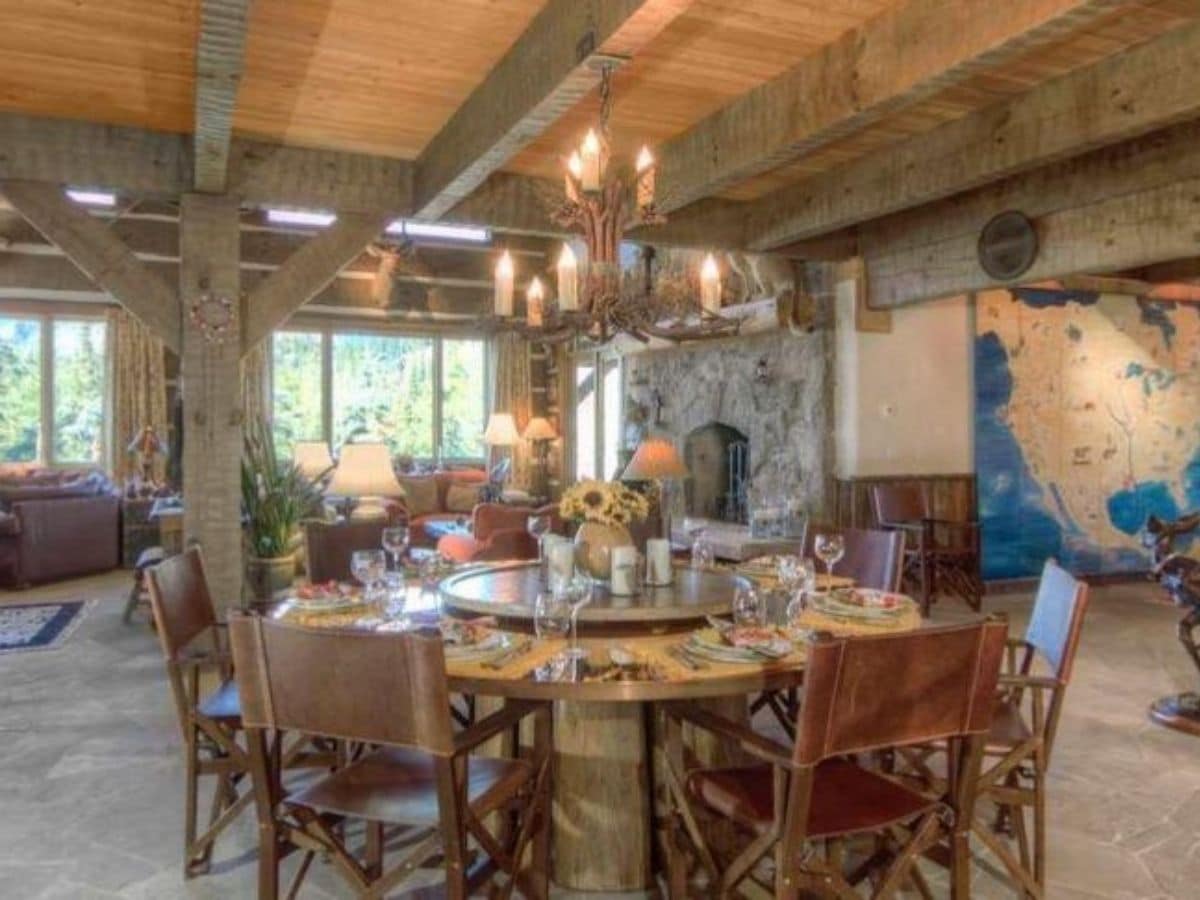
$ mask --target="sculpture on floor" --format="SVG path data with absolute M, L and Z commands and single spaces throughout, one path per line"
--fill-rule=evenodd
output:
M 1200 538 L 1200 511 L 1170 522 L 1151 516 L 1145 526 L 1144 541 L 1153 551 L 1153 576 L 1177 605 L 1188 611 L 1178 626 L 1178 638 L 1200 672 L 1200 652 L 1194 634 L 1200 623 L 1200 559 L 1178 551 L 1175 546 L 1177 538 L 1192 534 Z M 1200 694 L 1188 692 L 1158 699 L 1151 706 L 1150 717 L 1162 725 L 1200 736 Z

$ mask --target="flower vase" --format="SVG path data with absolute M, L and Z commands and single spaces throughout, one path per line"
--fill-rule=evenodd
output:
M 619 546 L 633 545 L 633 540 L 628 530 L 622 525 L 611 525 L 594 522 L 584 522 L 577 530 L 574 541 L 576 567 L 595 581 L 607 583 L 610 579 L 612 549 Z

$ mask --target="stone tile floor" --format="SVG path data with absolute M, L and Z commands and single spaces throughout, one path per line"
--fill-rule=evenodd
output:
M 182 768 L 177 728 L 154 635 L 144 624 L 124 626 L 119 619 L 129 575 L 118 573 L 17 593 L 0 594 L 0 603 L 96 598 L 84 622 L 63 650 L 0 656 L 0 899 L 83 900 L 120 897 L 144 900 L 253 898 L 255 833 L 251 816 L 244 817 L 218 846 L 213 874 L 185 883 L 181 877 Z M 1177 611 L 1159 602 L 1152 586 L 1134 585 L 1097 589 L 1054 758 L 1050 790 L 1050 898 L 1065 900 L 1200 898 L 1200 741 L 1155 727 L 1144 718 L 1146 703 L 1160 694 L 1192 687 L 1195 677 L 1173 637 Z M 317 865 L 300 894 L 305 898 L 341 897 L 348 893 L 329 867 Z M 977 868 L 975 897 L 1012 897 L 1014 892 L 990 873 L 985 863 Z M 1028 595 L 990 597 L 987 608 L 1008 611 L 1017 627 L 1023 623 Z M 959 615 L 949 607 L 938 618 Z

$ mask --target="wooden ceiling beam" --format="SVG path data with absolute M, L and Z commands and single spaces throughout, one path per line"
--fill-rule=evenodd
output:
M 660 205 L 669 212 L 742 181 L 790 162 L 985 70 L 1055 41 L 1127 5 L 1125 0 L 957 0 L 909 0 L 847 33 L 776 78 L 747 93 L 662 146 L 659 174 Z
M 196 57 L 194 129 L 193 138 L 195 166 L 194 185 L 196 190 L 208 193 L 224 193 L 226 188 L 235 106 L 244 63 L 244 52 L 250 0 L 202 0 Z
M 273 272 L 247 296 L 244 307 L 243 350 L 247 353 L 304 304 L 328 286 L 343 268 L 359 256 L 365 248 L 386 226 L 387 219 L 376 214 L 362 213 L 340 214 L 338 221 L 320 234 L 312 238 Z
M 551 0 L 421 153 L 417 161 L 414 204 L 416 217 L 436 220 L 474 191 L 488 177 L 579 102 L 598 84 L 602 60 L 634 56 L 695 0 Z
M 48 240 L 57 246 L 81 271 L 110 294 L 161 339 L 169 349 L 179 353 L 180 344 L 181 305 L 175 290 L 139 260 L 129 248 L 100 221 L 69 200 L 59 185 L 9 180 L 0 183 L 0 190 L 14 207 Z
M 1036 260 L 1015 284 L 1086 274 L 1101 274 L 1149 266 L 1167 260 L 1200 255 L 1200 123 L 1190 123 L 1015 176 L 999 183 L 859 226 L 859 240 L 874 308 L 891 307 L 963 293 L 1014 285 L 989 278 L 976 259 L 980 229 L 997 213 L 1015 208 L 1032 219 L 1041 244 Z
M 1018 97 L 948 123 L 936 129 L 748 204 L 741 212 L 746 245 L 755 250 L 772 249 L 943 198 L 1033 168 L 1107 145 L 1127 140 L 1200 115 L 1200 92 L 1195 89 L 1195 69 L 1200 56 L 1200 24 L 1195 24 L 1039 86 Z

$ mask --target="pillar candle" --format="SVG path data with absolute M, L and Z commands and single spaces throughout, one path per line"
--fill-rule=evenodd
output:
M 571 579 L 574 573 L 574 544 L 564 538 L 557 537 L 548 545 L 547 554 L 549 562 L 549 581 L 551 589 L 556 589 Z
M 653 538 L 646 541 L 646 580 L 648 584 L 658 586 L 665 586 L 672 583 L 671 545 L 669 540 L 660 538 Z
M 701 271 L 701 307 L 706 312 L 715 314 L 720 312 L 721 304 L 721 283 L 719 269 L 714 256 L 710 253 L 705 256 Z
M 559 309 L 563 311 L 574 311 L 578 309 L 578 276 L 577 259 L 569 244 L 564 243 L 557 265 L 558 289 L 558 299 Z
M 544 299 L 545 295 L 544 288 L 539 278 L 535 276 L 531 280 L 526 292 L 527 308 L 527 321 L 529 326 L 533 328 L 541 328 L 543 324 Z
M 618 596 L 631 596 L 637 593 L 637 580 L 636 576 L 637 558 L 637 549 L 633 545 L 612 547 L 611 556 L 611 594 Z
M 636 161 L 637 179 L 637 204 L 640 209 L 644 209 L 654 204 L 656 182 L 655 161 L 648 147 L 643 146 Z
M 514 266 L 511 254 L 506 249 L 499 260 L 495 269 L 494 292 L 494 315 L 504 317 L 511 317 L 513 313 Z
M 598 192 L 601 188 L 603 173 L 602 145 L 594 130 L 589 129 L 581 147 L 580 154 L 582 165 L 581 185 L 584 191 L 591 192 Z

